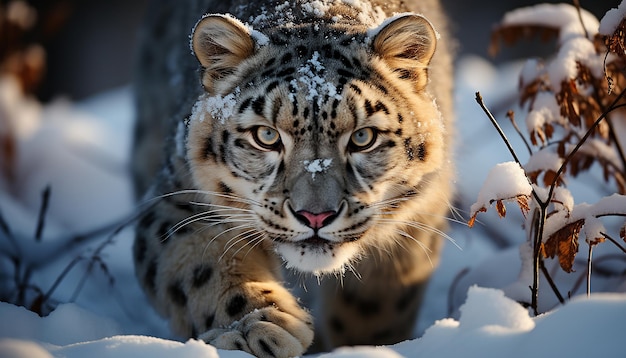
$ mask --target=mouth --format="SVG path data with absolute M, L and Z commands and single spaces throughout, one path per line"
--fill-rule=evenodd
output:
M 314 235 L 309 238 L 295 242 L 291 241 L 280 241 L 276 242 L 275 250 L 283 259 L 287 268 L 291 268 L 303 272 L 310 272 L 316 275 L 320 275 L 326 273 L 343 273 L 345 267 L 351 263 L 358 255 L 359 250 L 358 245 L 353 243 L 359 238 L 352 238 L 337 242 L 332 241 L 322 238 L 317 235 Z

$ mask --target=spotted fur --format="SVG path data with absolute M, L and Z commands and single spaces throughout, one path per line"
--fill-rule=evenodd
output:
M 437 2 L 315 0 L 242 2 L 188 1 L 188 7 L 172 0 L 161 0 L 162 6 L 149 16 L 138 76 L 138 122 L 134 156 L 137 192 L 147 191 L 144 197 L 149 206 L 137 224 L 134 254 L 137 276 L 151 302 L 181 336 L 199 338 L 220 348 L 244 350 L 262 357 L 284 357 L 304 354 L 314 341 L 315 351 L 341 345 L 390 344 L 410 338 L 427 280 L 437 264 L 451 194 L 451 67 L 444 19 Z M 293 293 L 309 277 L 317 277 L 320 283 L 318 311 L 310 312 Z M 194 25 L 190 43 L 193 57 L 182 46 L 185 25 L 191 24 L 192 14 L 210 12 Z M 155 142 L 164 144 L 163 157 L 154 151 Z

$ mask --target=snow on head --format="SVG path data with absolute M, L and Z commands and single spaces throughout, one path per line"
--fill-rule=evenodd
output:
M 190 119 L 203 122 L 207 113 L 211 115 L 215 119 L 223 123 L 234 114 L 238 96 L 240 92 L 240 88 L 238 86 L 235 91 L 224 96 L 218 94 L 214 96 L 210 96 L 206 94 L 201 95 L 193 107 Z
M 315 51 L 310 59 L 296 71 L 301 76 L 296 79 L 294 79 L 289 83 L 297 89 L 303 89 L 306 91 L 305 98 L 306 101 L 311 101 L 316 99 L 318 105 L 321 105 L 326 95 L 327 96 L 341 101 L 342 97 L 337 91 L 336 85 L 331 82 L 328 82 L 323 76 L 325 69 L 325 67 L 321 61 L 319 53 Z M 293 93 L 289 95 L 293 97 Z M 290 98 L 293 102 L 294 98 Z

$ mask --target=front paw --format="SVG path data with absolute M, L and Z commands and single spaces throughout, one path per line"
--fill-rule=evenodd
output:
M 197 337 L 219 349 L 242 350 L 250 353 L 258 357 L 293 357 L 302 355 L 313 341 L 313 331 L 310 322 L 304 322 L 289 314 L 281 311 L 274 307 L 266 307 L 249 313 L 227 328 L 212 329 Z

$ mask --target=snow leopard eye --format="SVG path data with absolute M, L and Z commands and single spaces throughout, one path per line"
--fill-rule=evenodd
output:
M 377 136 L 377 132 L 375 128 L 369 127 L 365 127 L 353 132 L 350 138 L 350 149 L 353 151 L 364 151 L 372 147 L 372 145 L 376 142 Z
M 277 150 L 281 144 L 280 135 L 276 129 L 266 126 L 256 126 L 252 131 L 253 138 L 257 145 L 263 149 L 268 150 Z

